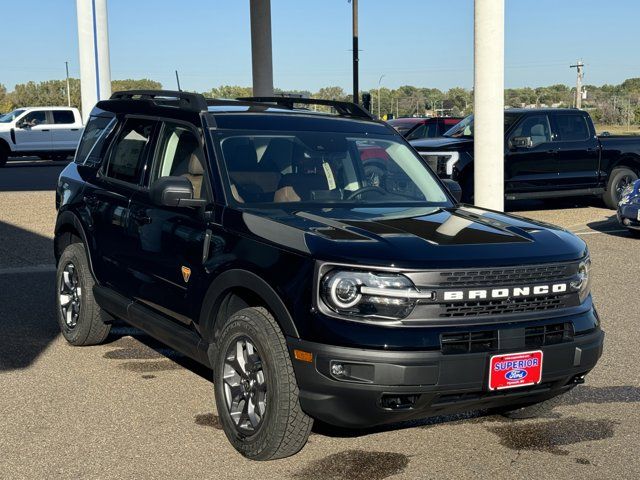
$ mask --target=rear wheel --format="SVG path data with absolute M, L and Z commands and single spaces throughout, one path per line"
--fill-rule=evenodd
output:
M 622 194 L 626 187 L 638 179 L 638 175 L 632 169 L 625 167 L 619 167 L 614 169 L 613 169 L 610 175 L 607 187 L 607 191 L 603 194 L 603 200 L 606 206 L 611 209 L 616 209 L 621 198 Z
M 73 345 L 79 346 L 99 344 L 106 338 L 110 330 L 110 316 L 100 308 L 96 302 L 92 291 L 94 283 L 84 246 L 80 243 L 73 243 L 65 248 L 58 263 L 56 288 L 57 318 L 62 333 L 66 340 Z
M 314 421 L 301 410 L 298 397 L 298 389 L 284 336 L 271 314 L 265 308 L 246 308 L 236 313 L 228 319 L 221 332 L 214 364 L 214 384 L 217 409 L 226 436 L 239 453 L 252 460 L 268 460 L 286 457 L 295 454 L 305 445 Z

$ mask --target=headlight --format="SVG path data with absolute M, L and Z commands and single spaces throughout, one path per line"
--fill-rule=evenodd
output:
M 421 156 L 438 176 L 452 176 L 454 167 L 459 159 L 459 152 L 419 152 Z
M 407 316 L 412 311 L 418 299 L 432 299 L 432 292 L 424 293 L 418 291 L 411 281 L 403 275 L 392 273 L 356 271 L 346 270 L 332 270 L 323 277 L 320 283 L 320 296 L 325 305 L 333 311 L 342 315 L 360 317 L 378 317 L 384 319 L 398 320 Z
M 578 292 L 579 298 L 581 303 L 585 301 L 590 293 L 591 279 L 591 262 L 590 257 L 588 257 L 581 262 L 578 267 L 578 271 L 576 279 L 571 282 L 571 286 L 574 290 Z

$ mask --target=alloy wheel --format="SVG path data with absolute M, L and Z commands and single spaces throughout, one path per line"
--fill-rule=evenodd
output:
M 79 316 L 82 292 L 79 283 L 78 273 L 74 264 L 69 261 L 65 266 L 62 273 L 62 278 L 60 283 L 59 300 L 62 316 L 68 328 L 72 329 L 76 327 Z
M 267 400 L 267 388 L 265 374 L 262 361 L 258 351 L 249 338 L 245 337 L 240 337 L 228 347 L 226 354 L 223 375 L 225 400 L 227 409 L 238 431 L 244 434 L 254 434 L 261 425 L 265 416 Z
M 634 182 L 634 180 L 632 176 L 627 174 L 622 177 L 621 177 L 616 186 L 616 197 L 618 201 L 622 198 L 622 195 L 624 191 L 627 187 L 628 186 Z

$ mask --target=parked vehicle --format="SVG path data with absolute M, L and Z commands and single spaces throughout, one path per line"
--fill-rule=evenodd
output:
M 640 237 L 640 180 L 637 180 L 633 183 L 628 185 L 622 194 L 622 197 L 619 203 L 617 211 L 617 217 L 620 224 L 626 227 L 635 236 Z
M 574 109 L 510 109 L 505 112 L 505 162 L 504 167 L 506 199 L 542 198 L 595 195 L 601 197 L 609 208 L 615 209 L 626 186 L 640 176 L 640 137 L 626 136 L 597 136 L 591 118 L 587 112 Z M 474 118 L 470 115 L 439 139 L 411 141 L 411 143 L 441 177 L 456 180 L 461 184 L 465 202 L 472 202 L 474 185 L 473 138 Z
M 80 113 L 76 108 L 66 107 L 32 107 L 28 108 L 19 108 L 0 117 L 0 167 L 6 164 L 8 157 L 25 156 L 35 156 L 58 159 L 66 158 L 74 153 L 81 135 L 83 126 Z
M 407 140 L 416 140 L 440 137 L 444 135 L 449 130 L 461 121 L 462 117 L 433 117 L 423 121 L 415 125 L 409 130 L 403 134 Z
M 403 135 L 417 125 L 422 124 L 424 121 L 429 119 L 429 117 L 400 117 L 394 119 L 388 120 L 387 123 L 393 127 L 398 132 Z
M 590 257 L 585 241 L 560 228 L 457 203 L 455 181 L 440 181 L 400 134 L 355 104 L 312 99 L 268 98 L 213 100 L 187 92 L 134 91 L 117 93 L 93 109 L 74 161 L 61 172 L 56 194 L 57 219 L 53 244 L 57 264 L 56 313 L 63 336 L 73 345 L 94 345 L 107 338 L 113 317 L 121 318 L 213 370 L 213 385 L 220 422 L 230 442 L 243 455 L 260 461 L 293 455 L 304 446 L 315 419 L 343 427 L 358 428 L 475 409 L 492 409 L 504 412 L 535 406 L 582 383 L 601 357 L 604 334 L 590 294 Z M 379 185 L 368 182 L 362 157 L 373 149 L 384 149 L 393 172 Z M 297 105 L 331 105 L 338 115 L 317 113 Z

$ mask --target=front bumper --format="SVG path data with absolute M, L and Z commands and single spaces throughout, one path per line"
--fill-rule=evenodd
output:
M 312 417 L 336 426 L 358 428 L 471 410 L 500 407 L 542 401 L 569 390 L 594 367 L 602 353 L 604 333 L 599 327 L 592 332 L 574 337 L 571 341 L 543 347 L 544 357 L 542 381 L 539 385 L 492 392 L 487 389 L 490 356 L 495 354 L 531 350 L 526 348 L 512 348 L 489 352 L 444 355 L 439 351 L 399 351 L 369 350 L 332 346 L 288 338 L 287 342 L 292 359 L 294 348 L 313 353 L 313 362 L 309 363 L 293 360 L 302 409 Z M 357 376 L 367 380 L 363 382 L 338 380 L 331 374 L 331 364 L 336 361 L 342 364 L 357 363 Z

